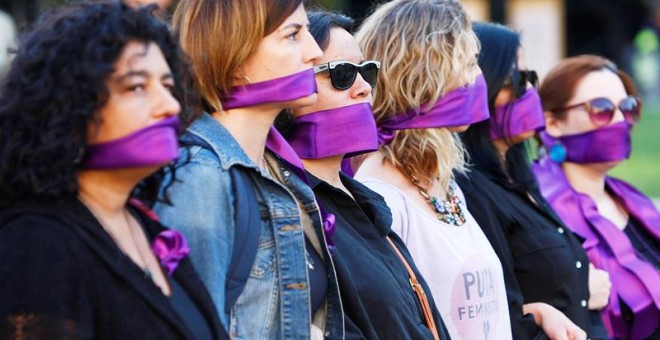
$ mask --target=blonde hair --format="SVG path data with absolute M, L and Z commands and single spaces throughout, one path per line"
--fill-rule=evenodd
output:
M 296 0 L 180 0 L 173 17 L 173 27 L 182 47 L 191 61 L 196 80 L 194 85 L 208 105 L 217 111 L 222 110 L 220 95 L 232 87 L 238 68 L 243 65 L 256 49 L 263 38 L 274 31 L 287 17 L 291 15 L 303 1 Z
M 479 43 L 466 13 L 458 0 L 395 0 L 382 5 L 364 21 L 356 35 L 366 59 L 376 59 L 382 61 L 374 96 L 373 107 L 376 121 L 379 122 L 412 109 L 417 110 L 427 105 L 433 106 L 446 92 L 474 82 Z M 453 171 L 464 171 L 466 162 L 464 147 L 459 137 L 446 128 L 400 130 L 390 144 L 381 146 L 380 150 L 388 160 L 405 173 L 416 176 L 424 185 L 438 177 L 443 188 L 447 188 Z

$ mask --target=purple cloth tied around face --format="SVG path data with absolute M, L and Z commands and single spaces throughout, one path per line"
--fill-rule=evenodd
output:
M 221 102 L 224 110 L 254 106 L 269 103 L 282 103 L 306 97 L 311 95 L 317 92 L 317 87 L 314 70 L 310 69 L 290 75 L 265 81 L 239 86 L 232 87 L 228 92 L 220 96 Z
M 350 157 L 364 153 L 378 150 L 378 139 L 376 123 L 370 103 L 360 103 L 352 105 L 315 112 L 296 117 L 293 124 L 293 133 L 288 139 L 291 146 L 302 159 L 316 159 L 340 155 Z
M 660 276 L 651 264 L 637 256 L 634 248 L 625 233 L 607 219 L 600 215 L 594 202 L 589 196 L 576 192 L 571 186 L 564 174 L 560 165 L 548 159 L 543 159 L 531 165 L 542 192 L 548 202 L 569 228 L 585 239 L 583 245 L 591 262 L 598 268 L 609 271 L 612 285 L 609 303 L 601 312 L 605 326 L 610 334 L 622 338 L 637 340 L 643 339 L 653 331 L 660 321 L 660 291 L 658 287 Z M 607 176 L 605 185 L 623 205 L 632 218 L 639 222 L 646 231 L 656 239 L 660 238 L 660 213 L 648 198 L 627 183 Z M 631 325 L 624 320 L 619 302 L 619 297 L 627 304 L 635 315 Z
M 389 143 L 394 137 L 396 131 L 408 129 L 437 128 L 470 125 L 488 119 L 490 116 L 487 99 L 487 89 L 485 80 L 482 74 L 476 77 L 475 84 L 470 84 L 450 91 L 441 98 L 430 108 L 413 109 L 389 118 L 378 123 L 379 137 L 379 141 L 381 145 Z
M 178 116 L 172 116 L 120 138 L 102 143 L 92 144 L 87 147 L 81 166 L 86 169 L 117 169 L 159 165 L 167 163 L 177 158 L 179 154 L 178 134 L 179 120 Z
M 582 133 L 567 135 L 557 138 L 550 136 L 546 131 L 539 134 L 543 143 L 547 147 L 551 147 L 555 144 L 560 143 L 566 148 L 566 162 L 581 163 L 581 164 L 620 161 L 629 158 L 631 153 L 631 130 L 632 126 L 623 120 L 622 122 L 617 123 Z
M 542 131 L 545 127 L 545 119 L 540 97 L 535 88 L 531 87 L 525 93 L 522 97 L 514 101 L 501 106 L 495 107 L 495 113 L 490 120 L 490 136 L 491 140 L 509 138 L 533 131 L 538 132 Z
M 302 161 L 295 151 L 279 132 L 272 126 L 267 137 L 266 146 L 267 148 L 287 162 L 293 172 L 302 180 L 309 185 Z M 317 202 L 322 217 L 323 227 L 327 245 L 331 248 L 335 246 L 332 239 L 336 228 L 335 223 L 335 216 L 325 211 L 319 202 Z

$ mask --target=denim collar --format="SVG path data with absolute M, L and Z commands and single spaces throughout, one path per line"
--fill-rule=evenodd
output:
M 243 149 L 225 127 L 219 122 L 207 113 L 203 113 L 200 117 L 193 122 L 181 139 L 185 142 L 191 142 L 195 145 L 201 144 L 194 139 L 199 139 L 218 156 L 222 170 L 227 170 L 234 165 L 238 165 L 259 170 L 257 165 L 250 159 Z

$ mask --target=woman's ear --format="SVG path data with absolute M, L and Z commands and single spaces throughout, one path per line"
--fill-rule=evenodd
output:
M 561 125 L 562 125 L 560 120 L 556 118 L 554 114 L 553 113 L 549 111 L 545 111 L 544 113 L 546 125 L 546 129 L 545 131 L 551 136 L 556 138 L 561 137 L 562 133 Z

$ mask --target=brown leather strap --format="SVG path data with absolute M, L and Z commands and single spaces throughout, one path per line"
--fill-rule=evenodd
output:
M 388 235 L 387 240 L 395 251 L 405 266 L 409 276 L 409 282 L 419 301 L 424 315 L 426 325 L 431 332 L 435 340 L 439 340 L 440 339 L 438 331 L 433 317 L 432 310 L 430 306 L 422 285 L 418 281 L 414 272 L 403 255 L 401 253 L 392 240 L 391 240 Z

